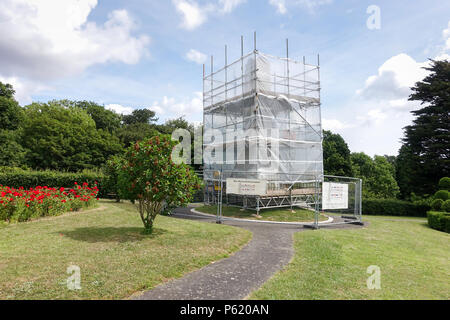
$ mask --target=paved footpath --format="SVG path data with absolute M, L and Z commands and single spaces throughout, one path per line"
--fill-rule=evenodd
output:
M 252 240 L 242 249 L 229 257 L 208 265 L 183 277 L 158 286 L 133 299 L 142 300 L 156 300 L 160 299 L 173 300 L 191 299 L 196 300 L 237 300 L 246 298 L 250 293 L 258 288 L 291 260 L 294 252 L 293 247 L 293 234 L 306 229 L 299 225 L 255 223 L 232 220 L 226 220 L 224 224 L 240 227 L 250 230 L 253 234 Z M 211 223 L 215 222 L 214 218 L 197 215 L 191 212 L 189 208 L 180 208 L 175 211 L 174 216 L 178 218 L 194 219 Z M 339 227 L 356 227 L 347 225 Z

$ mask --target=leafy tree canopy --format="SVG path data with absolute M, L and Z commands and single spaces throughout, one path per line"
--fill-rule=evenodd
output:
M 132 125 L 138 123 L 142 123 L 147 124 L 156 122 L 159 119 L 155 117 L 155 112 L 151 110 L 147 109 L 136 109 L 129 115 L 124 115 L 123 118 L 123 124 L 126 125 Z
M 136 123 L 127 125 L 118 130 L 116 134 L 122 143 L 127 147 L 134 144 L 135 142 L 144 140 L 145 139 L 157 135 L 159 132 L 154 126 L 147 123 Z
M 34 103 L 26 107 L 22 128 L 23 132 L 22 144 L 28 151 L 27 157 L 29 165 L 34 168 L 67 170 L 74 171 L 86 168 L 93 168 L 102 164 L 112 155 L 121 151 L 122 147 L 117 137 L 102 129 L 97 130 L 94 120 L 83 110 L 73 106 L 65 100 L 46 103 Z
M 6 130 L 0 130 L 0 166 L 11 167 L 22 167 L 26 165 L 25 156 L 27 151 L 20 145 L 20 135 L 18 131 Z
M 399 192 L 399 189 L 393 173 L 393 169 L 391 165 L 384 156 L 375 156 L 373 159 L 364 153 L 351 153 L 351 159 L 352 165 L 355 176 L 363 180 L 363 197 L 390 198 L 396 198 Z
M 11 84 L 4 84 L 0 81 L 0 130 L 14 130 L 18 128 L 21 119 L 22 113 L 22 109 L 14 98 L 15 92 Z
M 353 172 L 352 171 L 350 156 L 350 151 L 347 144 L 342 137 L 338 134 L 334 134 L 330 131 L 324 131 L 323 144 L 324 170 L 326 175 L 347 176 L 352 176 Z
M 12 85 L 10 84 L 5 84 L 1 82 L 0 83 L 0 97 L 4 97 L 8 99 L 13 99 L 15 94 L 15 90 L 14 90 Z
M 167 120 L 164 124 L 160 125 L 157 126 L 158 131 L 164 134 L 171 134 L 174 130 L 179 129 L 184 129 L 189 131 L 193 134 L 194 128 L 192 124 L 191 124 L 186 120 L 182 117 L 180 117 L 176 119 Z
M 94 121 L 96 125 L 97 129 L 105 130 L 111 133 L 119 129 L 121 125 L 122 116 L 113 111 L 107 109 L 103 106 L 91 101 L 78 101 L 74 103 L 74 106 L 78 107 L 86 111 L 91 117 Z

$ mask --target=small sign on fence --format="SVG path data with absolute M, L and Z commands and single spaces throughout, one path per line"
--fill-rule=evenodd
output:
M 322 195 L 322 210 L 333 209 L 348 209 L 348 184 L 327 182 L 323 182 Z
M 228 178 L 226 181 L 226 189 L 228 194 L 249 195 L 258 196 L 265 195 L 267 192 L 267 181 L 263 180 L 242 179 Z

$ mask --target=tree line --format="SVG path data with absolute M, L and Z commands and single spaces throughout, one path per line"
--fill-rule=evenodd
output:
M 36 169 L 49 169 L 74 172 L 86 169 L 95 169 L 101 167 L 112 156 L 123 153 L 127 147 L 136 142 L 160 133 L 169 135 L 176 128 L 191 129 L 191 125 L 185 120 L 181 118 L 167 121 L 163 124 L 157 124 L 158 119 L 154 111 L 144 108 L 135 110 L 129 115 L 122 115 L 107 109 L 103 106 L 90 101 L 53 100 L 46 103 L 35 102 L 22 108 L 14 98 L 15 91 L 10 84 L 0 83 L 0 166 L 18 167 Z

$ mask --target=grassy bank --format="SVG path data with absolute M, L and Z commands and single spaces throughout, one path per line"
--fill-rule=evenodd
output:
M 252 295 L 252 299 L 444 299 L 449 300 L 450 294 L 450 235 L 429 228 L 425 219 L 419 218 L 379 217 L 364 217 L 370 223 L 368 228 L 340 230 L 323 229 L 316 231 L 306 231 L 295 234 L 295 255 L 292 262 L 285 269 L 276 275 Z M 372 265 L 380 266 L 381 272 L 381 290 L 368 290 L 366 282 L 368 277 L 367 268 Z
M 250 210 L 241 210 L 240 208 L 229 206 L 222 206 L 222 212 L 223 216 L 228 217 L 247 219 L 258 220 L 276 221 L 285 222 L 310 222 L 314 221 L 314 211 L 297 208 L 294 208 L 294 212 L 291 211 L 290 208 L 283 208 L 265 209 L 260 211 L 260 217 L 256 217 L 256 211 Z M 216 215 L 217 213 L 217 206 L 214 205 L 210 206 L 203 206 L 196 208 L 196 210 L 205 213 Z M 328 219 L 324 216 L 319 216 L 321 221 Z
M 154 233 L 149 236 L 141 234 L 143 227 L 136 209 L 131 204 L 100 201 L 99 208 L 84 212 L 72 213 L 57 217 L 45 218 L 37 221 L 1 226 L 0 231 L 0 299 L 124 299 L 138 291 L 149 289 L 165 281 L 176 278 L 224 257 L 237 250 L 251 238 L 250 232 L 237 228 L 177 219 L 161 216 L 157 217 Z M 67 289 L 66 280 L 70 275 L 65 272 L 70 265 L 80 266 L 81 275 L 81 290 L 72 291 Z

